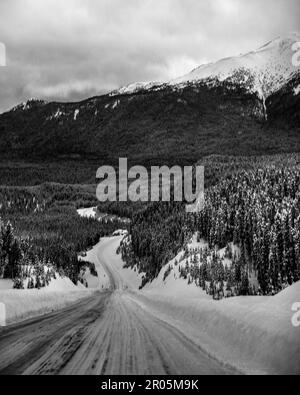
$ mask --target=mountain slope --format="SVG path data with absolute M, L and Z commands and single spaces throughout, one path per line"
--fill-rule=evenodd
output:
M 27 158 L 49 157 L 54 158 L 69 157 L 82 158 L 94 158 L 107 164 L 115 162 L 121 156 L 127 157 L 135 163 L 152 164 L 184 164 L 193 163 L 203 156 L 211 154 L 258 154 L 300 151 L 299 123 L 299 68 L 295 68 L 291 63 L 292 56 L 291 43 L 300 36 L 296 34 L 282 39 L 277 39 L 256 51 L 240 57 L 222 60 L 214 64 L 202 66 L 181 79 L 162 84 L 151 83 L 145 84 L 135 84 L 110 94 L 92 98 L 78 103 L 48 103 L 36 100 L 31 100 L 16 107 L 11 111 L 0 115 L 0 152 L 2 157 Z
M 202 65 L 187 75 L 172 82 L 175 85 L 183 83 L 215 78 L 221 81 L 231 78 L 237 83 L 246 87 L 251 91 L 258 94 L 262 98 L 266 98 L 282 88 L 286 83 L 299 74 L 299 67 L 295 67 L 292 63 L 294 52 L 292 48 L 294 43 L 300 41 L 300 33 L 292 33 L 283 38 L 280 37 L 268 43 L 257 50 L 241 56 L 224 59 L 212 64 Z
M 180 88 L 189 84 L 196 84 L 205 81 L 210 85 L 214 83 L 216 84 L 225 81 L 229 81 L 233 83 L 246 88 L 250 92 L 258 94 L 261 99 L 265 99 L 279 90 L 284 87 L 286 83 L 296 77 L 299 73 L 300 67 L 293 66 L 292 61 L 294 53 L 293 46 L 296 42 L 300 42 L 300 33 L 294 32 L 283 37 L 279 37 L 254 51 L 234 57 L 224 58 L 214 63 L 204 64 L 198 67 L 191 72 L 184 76 L 165 83 L 152 82 L 131 84 L 116 91 L 112 94 L 122 94 L 135 93 L 142 90 L 157 89 L 164 89 L 167 85 Z

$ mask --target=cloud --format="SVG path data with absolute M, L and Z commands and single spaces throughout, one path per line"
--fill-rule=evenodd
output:
M 183 74 L 201 63 L 252 50 L 277 36 L 292 30 L 300 30 L 299 21 L 300 7 L 299 0 L 159 0 L 8 0 L 0 0 L 0 41 L 6 45 L 7 53 L 7 68 L 0 68 L 0 112 L 30 97 L 37 97 L 49 100 L 77 100 L 94 95 L 103 93 L 135 81 L 168 80 Z

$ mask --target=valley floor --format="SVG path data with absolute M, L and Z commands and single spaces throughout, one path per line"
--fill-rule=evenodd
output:
M 116 253 L 121 237 L 104 239 L 88 253 L 87 260 L 94 262 L 100 275 L 98 287 L 93 290 L 93 294 L 59 311 L 0 329 L 0 373 L 21 374 L 193 374 L 291 373 L 300 374 L 300 354 L 299 329 L 292 326 L 291 319 L 292 315 L 291 306 L 300 296 L 299 283 L 274 298 L 234 298 L 218 302 L 208 299 L 200 289 L 186 285 L 180 278 L 163 288 L 161 276 L 144 290 L 139 292 L 141 276 L 132 270 L 124 269 L 121 259 Z M 106 278 L 106 286 L 102 283 L 101 279 Z

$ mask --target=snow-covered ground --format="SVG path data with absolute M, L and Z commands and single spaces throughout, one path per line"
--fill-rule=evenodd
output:
M 201 338 L 201 347 L 209 355 L 246 373 L 276 373 L 280 372 L 293 373 L 300 373 L 300 329 L 292 326 L 292 318 L 294 314 L 292 307 L 296 302 L 300 302 L 300 281 L 274 297 L 237 297 L 215 301 L 197 286 L 191 285 L 172 272 L 164 282 L 163 279 L 166 268 L 163 268 L 157 279 L 140 291 L 138 289 L 143 275 L 129 269 L 124 269 L 122 259 L 115 252 L 122 238 L 119 238 L 105 238 L 98 246 L 117 274 L 128 288 L 134 300 L 144 311 L 146 310 L 177 327 L 190 337 L 196 340 Z
M 300 34 L 295 32 L 287 35 L 283 37 L 279 37 L 256 50 L 249 53 L 234 57 L 223 59 L 215 63 L 200 66 L 185 76 L 175 80 L 170 83 L 175 85 L 190 82 L 205 80 L 209 78 L 216 78 L 220 81 L 224 81 L 239 72 L 238 78 L 242 78 L 242 82 L 247 84 L 250 83 L 249 87 L 263 98 L 266 98 L 281 88 L 291 77 L 299 72 L 299 67 L 295 67 L 292 63 L 294 52 L 292 48 L 295 43 L 300 41 Z M 245 75 L 240 75 L 242 70 Z
M 12 282 L 8 280 L 0 280 L 0 303 L 5 304 L 6 314 L 6 325 L 21 321 L 30 318 L 48 313 L 65 307 L 69 304 L 92 295 L 93 290 L 87 289 L 80 284 L 76 286 L 72 283 L 70 279 L 61 277 L 51 281 L 48 287 L 39 290 L 35 289 L 31 290 L 27 289 L 21 290 L 12 289 Z
M 82 208 L 77 210 L 78 215 L 84 218 L 91 218 L 96 219 L 102 222 L 107 223 L 111 222 L 116 221 L 122 222 L 123 224 L 128 225 L 131 221 L 127 218 L 122 218 L 112 214 L 103 213 L 99 212 L 97 207 L 92 207 L 90 208 Z M 124 230 L 120 230 L 118 231 L 127 232 Z
M 80 258 L 84 261 L 90 262 L 95 264 L 95 267 L 98 274 L 98 277 L 91 275 L 89 270 L 88 268 L 84 277 L 88 284 L 88 288 L 91 289 L 97 289 L 104 290 L 109 288 L 110 287 L 110 283 L 109 278 L 106 272 L 103 267 L 100 263 L 97 257 L 99 246 L 100 246 L 102 242 L 98 243 L 94 248 L 87 252 L 87 253 L 86 257 Z
M 91 207 L 93 208 L 88 208 L 78 209 L 77 212 L 81 217 L 86 218 L 96 218 L 97 212 L 97 207 Z
M 198 260 L 200 258 L 200 251 L 203 251 L 209 247 L 207 242 L 203 240 L 197 241 L 197 235 L 194 235 L 187 247 L 190 252 L 190 255 L 184 258 L 184 251 L 180 251 L 177 256 L 168 263 L 160 272 L 157 278 L 151 283 L 147 284 L 144 288 L 145 291 L 155 291 L 155 293 L 172 295 L 185 294 L 188 298 L 192 296 L 199 297 L 199 292 L 202 290 L 194 283 L 188 284 L 188 281 L 181 278 L 180 273 L 180 268 L 185 266 L 187 262 L 190 266 L 195 252 L 197 251 Z M 218 250 L 217 252 L 224 265 L 231 267 L 232 261 L 225 257 L 226 248 Z M 240 255 L 240 249 L 231 242 L 230 245 L 232 254 Z M 211 299 L 204 291 L 201 296 L 202 298 Z M 165 274 L 170 268 L 171 270 L 167 277 L 165 279 Z M 208 261 L 212 258 L 208 255 Z
M 13 281 L 0 279 L 0 304 L 3 303 L 6 309 L 6 325 L 51 312 L 65 307 L 71 303 L 90 296 L 96 291 L 103 291 L 110 288 L 110 284 L 109 279 L 102 265 L 97 264 L 96 269 L 98 277 L 92 275 L 87 266 L 82 274 L 85 285 L 79 282 L 76 287 L 68 277 L 61 277 L 56 272 L 56 279 L 52 279 L 48 286 L 39 290 L 34 289 L 32 290 L 27 289 L 25 281 L 25 290 L 19 290 L 13 289 Z M 88 252 L 85 257 L 80 257 L 81 261 L 94 262 L 98 262 L 96 256 L 98 249 L 98 245 Z M 82 209 L 82 216 L 91 217 L 95 209 Z
M 111 237 L 102 238 L 100 242 L 90 253 L 89 257 L 89 261 L 95 263 L 96 271 L 104 269 L 104 273 L 113 269 L 114 280 L 121 284 L 119 284 L 119 288 L 123 289 L 127 289 L 138 290 L 142 282 L 143 273 L 138 273 L 137 269 L 124 268 L 124 263 L 121 258 L 121 256 L 116 254 L 117 249 L 124 237 L 123 236 Z M 104 265 L 105 261 L 109 261 L 109 266 L 107 269 L 107 265 Z
M 300 327 L 292 326 L 292 307 L 300 298 L 300 282 L 275 297 L 239 297 L 215 301 L 208 297 L 202 290 L 171 274 L 164 282 L 165 267 L 157 278 L 140 292 L 139 287 L 143 276 L 135 270 L 124 269 L 121 257 L 116 252 L 123 236 L 102 239 L 88 254 L 85 259 L 94 263 L 99 275 L 94 284 L 95 289 L 104 289 L 103 293 L 90 293 L 93 297 L 85 300 L 69 310 L 56 313 L 47 318 L 19 325 L 10 338 L 0 338 L 1 357 L 0 362 L 0 371 L 13 363 L 22 372 L 44 374 L 56 372 L 62 374 L 208 374 L 255 373 L 263 374 L 300 373 Z M 39 291 L 1 291 L 9 308 L 13 308 L 15 320 L 29 317 L 29 305 L 35 308 L 35 314 L 60 307 L 70 301 L 75 301 L 93 291 L 77 288 L 65 280 L 53 284 L 53 288 Z M 40 352 L 33 345 L 38 339 Z M 104 291 L 109 286 L 112 292 Z M 24 354 L 28 358 L 24 364 Z M 62 335 L 56 336 L 57 330 Z
M 178 323 L 182 330 L 194 337 L 200 334 L 203 340 L 202 347 L 211 355 L 248 373 L 276 373 L 280 372 L 293 373 L 300 373 L 300 328 L 292 326 L 292 318 L 294 314 L 292 307 L 295 302 L 300 301 L 300 282 L 274 297 L 238 297 L 214 301 L 200 289 L 193 286 L 189 286 L 182 280 L 172 280 L 164 287 L 157 289 L 153 286 L 144 291 L 143 295 L 146 299 L 146 303 L 151 305 L 154 310 L 159 310 L 164 317 L 172 317 L 172 321 Z
M 13 282 L 10 280 L 0 280 L 0 303 L 5 305 L 6 314 L 5 321 L 6 325 L 25 320 L 26 319 L 45 314 L 62 308 L 83 298 L 89 297 L 96 291 L 103 291 L 110 288 L 110 282 L 106 272 L 100 264 L 96 268 L 99 277 L 92 276 L 88 266 L 82 276 L 87 288 L 79 282 L 76 287 L 68 277 L 62 278 L 56 272 L 56 279 L 53 279 L 48 286 L 39 290 L 33 289 L 31 290 L 27 289 L 25 281 L 25 290 L 19 290 L 13 289 Z M 87 218 L 96 218 L 97 212 L 97 208 L 86 208 L 78 210 L 78 214 Z M 86 257 L 80 259 L 84 261 L 93 262 L 97 262 L 96 255 L 99 247 L 97 246 L 87 253 Z

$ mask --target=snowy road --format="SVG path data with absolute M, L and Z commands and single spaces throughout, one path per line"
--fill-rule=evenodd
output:
M 100 244 L 97 251 L 98 264 L 103 266 L 110 279 L 111 290 L 96 293 L 92 298 L 88 298 L 58 312 L 8 327 L 0 330 L 0 374 L 109 374 L 113 375 L 142 374 L 230 374 L 235 372 L 211 358 L 202 350 L 200 345 L 166 318 L 162 319 L 150 306 L 148 309 L 146 298 L 141 302 L 139 292 L 133 289 L 116 266 L 113 258 L 116 248 L 116 241 L 108 238 L 104 243 Z

